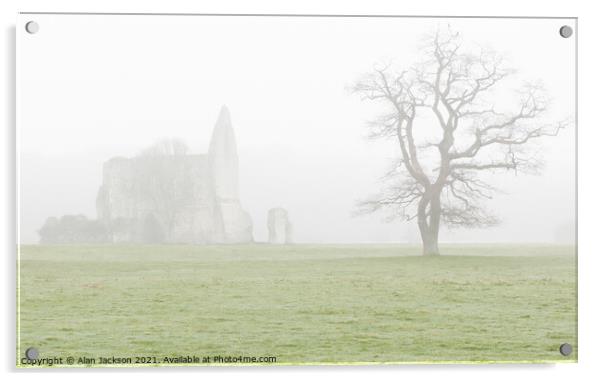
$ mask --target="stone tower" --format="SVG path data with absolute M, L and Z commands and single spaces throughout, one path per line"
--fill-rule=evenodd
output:
M 213 130 L 209 150 L 209 162 L 212 173 L 216 195 L 220 199 L 225 200 L 238 199 L 239 195 L 238 184 L 238 158 L 236 142 L 231 122 L 230 113 L 226 106 L 222 106 L 216 123 Z
M 222 106 L 212 134 L 209 150 L 209 161 L 210 175 L 215 189 L 216 205 L 216 232 L 221 242 L 228 243 L 252 242 L 252 222 L 250 216 L 242 209 L 239 199 L 239 186 L 238 179 L 239 173 L 236 141 L 229 111 L 226 106 Z

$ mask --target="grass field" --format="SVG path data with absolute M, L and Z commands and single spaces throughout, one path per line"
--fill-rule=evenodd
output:
M 164 356 L 277 356 L 277 363 L 508 361 L 513 362 L 575 361 L 577 354 L 576 319 L 576 274 L 574 248 L 562 246 L 443 245 L 441 257 L 421 257 L 417 247 L 394 245 L 296 245 L 287 246 L 250 245 L 242 246 L 21 246 L 18 359 L 27 347 L 38 347 L 41 357 L 56 356 L 95 357 Z M 562 357 L 557 349 L 563 342 L 572 343 L 573 355 Z

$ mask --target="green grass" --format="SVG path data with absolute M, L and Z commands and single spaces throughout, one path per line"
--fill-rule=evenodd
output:
M 441 257 L 420 257 L 418 248 L 398 245 L 295 245 L 287 246 L 249 245 L 242 246 L 22 246 L 20 268 L 20 303 L 18 359 L 29 346 L 38 348 L 42 356 L 139 356 L 220 355 L 277 356 L 278 363 L 435 362 L 459 361 L 478 362 L 499 361 L 520 362 L 575 361 L 577 354 L 576 319 L 576 274 L 574 249 L 566 246 L 443 245 Z M 566 359 L 558 353 L 558 346 L 565 341 L 572 344 L 575 352 Z

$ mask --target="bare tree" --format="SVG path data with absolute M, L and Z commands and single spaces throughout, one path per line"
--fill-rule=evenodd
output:
M 147 199 L 151 200 L 155 215 L 141 216 L 144 221 L 143 225 L 146 232 L 142 235 L 146 235 L 145 241 L 157 239 L 165 239 L 170 240 L 176 224 L 176 220 L 179 212 L 188 198 L 183 193 L 192 188 L 181 181 L 191 181 L 186 175 L 186 166 L 180 159 L 188 153 L 188 147 L 185 142 L 179 139 L 165 139 L 159 141 L 139 154 L 138 159 L 138 169 L 141 173 L 139 185 L 139 190 Z
M 352 90 L 361 95 L 362 99 L 381 102 L 388 110 L 370 124 L 372 138 L 394 139 L 399 146 L 400 158 L 385 176 L 385 187 L 380 194 L 359 204 L 359 213 L 369 213 L 386 208 L 393 212 L 391 216 L 417 221 L 422 240 L 424 255 L 439 255 L 439 233 L 442 222 L 451 227 L 485 227 L 497 223 L 497 218 L 482 205 L 483 201 L 490 198 L 496 189 L 483 179 L 482 172 L 499 170 L 528 171 L 536 173 L 541 163 L 529 148 L 529 143 L 539 138 L 557 135 L 569 122 L 547 123 L 542 117 L 549 103 L 542 85 L 526 84 L 516 92 L 518 105 L 511 107 L 498 103 L 499 95 L 495 92 L 514 71 L 505 67 L 505 61 L 494 52 L 482 50 L 475 54 L 463 48 L 459 34 L 446 29 L 427 38 L 423 47 L 424 59 L 406 70 L 395 71 L 390 65 L 376 69 L 356 83 Z M 418 139 L 427 130 L 437 131 L 438 139 Z
M 188 147 L 186 143 L 180 139 L 174 138 L 168 139 L 159 140 L 150 147 L 140 152 L 139 156 L 155 157 L 160 156 L 177 156 L 186 155 L 188 151 Z

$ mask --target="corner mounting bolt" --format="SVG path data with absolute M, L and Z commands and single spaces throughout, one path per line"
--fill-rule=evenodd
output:
M 573 350 L 571 345 L 567 343 L 563 343 L 560 347 L 559 349 L 560 353 L 564 356 L 569 356 L 572 352 Z
M 25 351 L 25 355 L 28 360 L 34 360 L 38 359 L 39 355 L 39 353 L 38 349 L 34 347 L 30 347 Z
M 28 21 L 25 26 L 25 30 L 30 34 L 34 34 L 38 32 L 39 30 L 39 25 L 37 22 L 33 21 Z
M 568 38 L 572 36 L 573 32 L 573 28 L 567 25 L 565 25 L 561 27 L 559 31 L 560 36 L 564 38 Z

